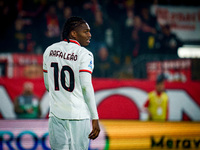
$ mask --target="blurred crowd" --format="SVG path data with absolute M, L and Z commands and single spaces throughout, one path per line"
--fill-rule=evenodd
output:
M 128 0 L 109 0 L 103 1 L 93 0 L 81 1 L 53 0 L 0 0 L 0 16 L 1 20 L 0 29 L 0 42 L 1 52 L 42 54 L 47 46 L 60 40 L 60 34 L 65 20 L 71 16 L 82 16 L 89 24 L 91 29 L 92 39 L 90 44 L 87 48 L 94 53 L 95 63 L 94 77 L 102 77 L 133 78 L 134 70 L 133 61 L 139 58 L 143 55 L 150 54 L 170 54 L 176 56 L 177 54 L 177 48 L 183 44 L 176 35 L 171 32 L 169 24 L 159 25 L 155 16 L 151 12 L 149 7 L 153 4 L 158 4 L 157 0 L 150 1 Z

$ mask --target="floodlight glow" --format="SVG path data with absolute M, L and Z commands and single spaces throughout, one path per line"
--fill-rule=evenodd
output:
M 178 53 L 177 51 L 179 57 L 182 58 L 200 58 L 200 46 L 192 45 L 184 45 L 183 47 L 179 47 L 178 49 Z

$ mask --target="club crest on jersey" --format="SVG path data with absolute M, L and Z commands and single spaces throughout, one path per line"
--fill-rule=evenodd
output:
M 92 60 L 91 60 L 89 65 L 87 66 L 92 69 Z

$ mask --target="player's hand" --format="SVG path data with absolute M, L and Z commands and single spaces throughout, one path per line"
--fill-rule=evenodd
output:
M 89 138 L 93 140 L 97 138 L 100 132 L 99 121 L 100 120 L 92 120 L 92 130 L 90 134 L 89 133 Z

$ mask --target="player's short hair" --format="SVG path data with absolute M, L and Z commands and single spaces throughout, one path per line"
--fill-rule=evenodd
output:
M 161 73 L 163 74 L 158 75 L 156 80 L 156 84 L 163 83 L 161 82 L 165 81 L 166 77 L 165 74 Z
M 76 16 L 72 16 L 74 17 L 69 17 L 71 18 L 67 19 L 63 27 L 62 33 L 61 37 L 63 41 L 65 39 L 69 41 L 68 37 L 69 37 L 70 32 L 76 28 L 77 27 L 84 23 L 86 23 L 86 22 L 83 18 Z

